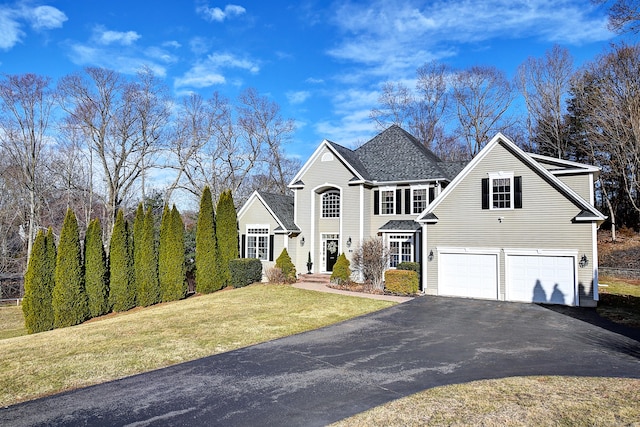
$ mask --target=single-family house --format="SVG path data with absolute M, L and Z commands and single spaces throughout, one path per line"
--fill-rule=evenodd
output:
M 405 260 L 421 263 L 421 290 L 426 294 L 517 301 L 593 306 L 597 304 L 597 227 L 606 219 L 594 206 L 594 182 L 600 170 L 592 166 L 526 153 L 499 133 L 468 163 L 444 162 L 406 131 L 394 125 L 354 150 L 326 140 L 321 143 L 289 184 L 293 195 L 277 195 L 259 191 L 253 193 L 238 213 L 242 257 L 259 257 L 268 268 L 283 249 L 287 249 L 299 273 L 307 272 L 308 257 L 313 261 L 312 272 L 329 274 L 341 252 L 349 258 L 364 240 L 379 235 L 390 252 L 390 270 Z

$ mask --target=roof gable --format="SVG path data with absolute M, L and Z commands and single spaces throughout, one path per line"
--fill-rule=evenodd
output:
M 352 150 L 332 142 L 325 139 L 317 148 L 293 178 L 288 186 L 291 188 L 299 188 L 304 185 L 302 178 L 313 166 L 321 157 L 325 149 L 330 151 L 333 155 L 337 157 L 342 164 L 353 174 L 356 179 L 362 181 L 367 180 L 366 175 L 366 170 L 357 159 Z
M 578 208 L 581 212 L 573 219 L 576 221 L 603 221 L 606 217 L 568 186 L 558 179 L 552 173 L 542 166 L 531 156 L 526 153 L 502 134 L 498 133 L 454 179 L 427 208 L 416 220 L 422 222 L 432 222 L 434 209 L 453 192 L 460 183 L 500 144 L 517 159 L 528 167 Z
M 263 192 L 259 191 L 255 191 L 249 198 L 238 213 L 238 217 L 241 217 L 251 204 L 257 201 L 263 205 L 269 212 L 279 225 L 276 231 L 291 232 L 299 232 L 300 230 L 294 222 L 294 197 L 292 196 Z

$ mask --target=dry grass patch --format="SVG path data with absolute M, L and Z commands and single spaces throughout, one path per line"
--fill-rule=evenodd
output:
M 561 377 L 516 377 L 496 380 L 487 380 L 458 385 L 439 387 L 397 400 L 333 424 L 335 426 L 369 426 L 373 425 L 396 426 L 421 426 L 428 425 L 465 426 L 470 425 L 493 426 L 534 426 L 585 425 L 595 426 L 640 425 L 640 379 Z
M 301 290 L 289 286 L 253 285 L 244 288 L 221 292 L 109 316 L 77 326 L 35 334 L 0 340 L 0 358 L 3 362 L 3 374 L 0 378 L 0 407 L 40 396 L 111 380 L 314 329 L 394 305 L 388 302 Z
M 0 307 L 0 340 L 24 335 L 27 333 L 25 326 L 24 317 L 21 306 L 6 306 L 4 307 Z
M 597 309 L 598 314 L 617 323 L 636 328 L 640 328 L 640 280 L 617 278 L 604 276 L 600 278 L 600 283 L 608 285 L 599 287 L 599 301 Z

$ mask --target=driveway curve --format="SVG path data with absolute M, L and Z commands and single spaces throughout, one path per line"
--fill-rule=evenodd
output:
M 294 425 L 314 426 L 325 425 L 395 399 L 432 387 L 483 379 L 530 375 L 557 375 L 627 377 L 640 378 L 640 342 L 636 332 L 610 330 L 589 320 L 591 311 L 583 309 L 550 309 L 539 305 L 434 297 L 421 297 L 385 310 L 318 330 L 91 387 L 23 403 L 0 410 L 0 425 L 12 426 L 41 425 L 129 425 L 133 426 L 164 425 Z

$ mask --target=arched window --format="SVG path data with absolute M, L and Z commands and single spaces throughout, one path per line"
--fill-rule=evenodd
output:
M 322 196 L 322 218 L 336 218 L 340 217 L 340 192 L 337 190 L 331 190 L 326 192 Z

